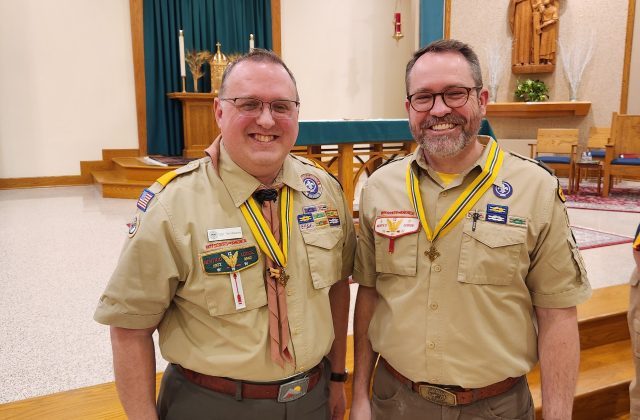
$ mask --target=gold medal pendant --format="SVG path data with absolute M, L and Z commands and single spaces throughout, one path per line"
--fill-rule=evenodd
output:
M 287 284 L 290 277 L 286 272 L 284 268 L 283 267 L 280 267 L 276 268 L 268 268 L 269 272 L 269 276 L 279 283 L 281 286 L 286 287 Z
M 432 263 L 435 259 L 436 259 L 441 255 L 437 250 L 435 246 L 432 244 L 429 250 L 424 252 L 424 255 L 428 257 Z

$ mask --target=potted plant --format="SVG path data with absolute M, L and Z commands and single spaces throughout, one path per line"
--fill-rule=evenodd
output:
M 534 80 L 528 79 L 523 81 L 519 81 L 517 87 L 515 91 L 515 96 L 520 100 L 528 102 L 540 102 L 545 101 L 549 99 L 548 94 L 548 88 L 544 82 L 539 80 Z

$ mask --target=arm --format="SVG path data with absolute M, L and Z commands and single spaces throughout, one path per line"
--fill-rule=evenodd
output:
M 346 345 L 350 299 L 350 292 L 348 280 L 344 279 L 332 285 L 329 294 L 333 323 L 335 337 L 328 357 L 331 363 L 332 372 L 341 373 L 345 371 L 346 361 Z M 343 419 L 346 409 L 346 397 L 343 382 L 338 382 L 330 381 L 329 387 L 330 393 L 330 397 L 329 402 L 332 415 L 332 419 Z
M 350 415 L 350 420 L 371 419 L 371 413 L 369 397 L 369 390 L 374 367 L 377 356 L 373 351 L 371 344 L 368 337 L 368 329 L 378 298 L 377 290 L 373 287 L 368 287 L 360 285 L 358 289 L 354 319 L 354 352 L 355 362 L 353 385 L 353 394 L 352 405 Z
M 116 386 L 120 400 L 128 418 L 133 419 L 157 419 L 155 399 L 155 353 L 152 335 L 156 328 L 140 329 L 128 329 L 111 326 L 110 330 L 113 355 L 113 360 Z
M 538 350 L 540 362 L 542 388 L 543 416 L 544 420 L 567 419 L 571 418 L 579 364 L 580 352 L 580 346 L 577 322 L 577 312 L 575 307 L 556 309 L 537 307 L 535 308 L 538 321 Z

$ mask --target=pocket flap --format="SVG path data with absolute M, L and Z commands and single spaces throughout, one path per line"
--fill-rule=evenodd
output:
M 495 248 L 525 243 L 526 230 L 518 227 L 509 227 L 495 224 L 495 228 L 489 229 L 486 223 L 480 229 L 480 223 L 478 223 L 478 229 L 475 230 L 469 229 L 465 226 L 465 234 L 491 248 Z
M 343 233 L 342 229 L 332 228 L 321 228 L 314 230 L 302 230 L 302 234 L 304 241 L 307 245 L 311 245 L 326 249 L 333 249 L 339 241 L 343 238 Z

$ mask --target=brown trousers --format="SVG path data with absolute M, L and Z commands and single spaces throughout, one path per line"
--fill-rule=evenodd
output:
M 324 374 L 311 392 L 292 402 L 282 403 L 269 399 L 244 399 L 239 401 L 233 396 L 216 392 L 199 386 L 186 379 L 175 365 L 169 364 L 163 376 L 162 382 L 157 405 L 159 419 L 174 420 L 256 420 L 290 420 L 294 419 L 317 420 L 328 420 L 330 414 L 328 404 L 329 393 L 328 386 L 328 378 L 330 374 L 330 369 L 327 363 L 324 370 Z
M 639 284 L 640 278 L 640 268 L 636 267 L 631 277 L 630 284 L 630 298 L 628 314 L 628 323 L 633 353 L 633 357 L 635 368 L 635 376 L 630 385 L 630 419 L 640 419 L 640 328 L 640 288 Z
M 424 399 L 418 394 L 392 376 L 380 362 L 376 368 L 373 386 L 372 413 L 373 420 L 469 420 L 492 419 L 519 419 L 534 420 L 534 408 L 531 395 L 525 377 L 509 391 L 497 396 L 478 401 L 472 404 L 450 407 L 436 404 Z

